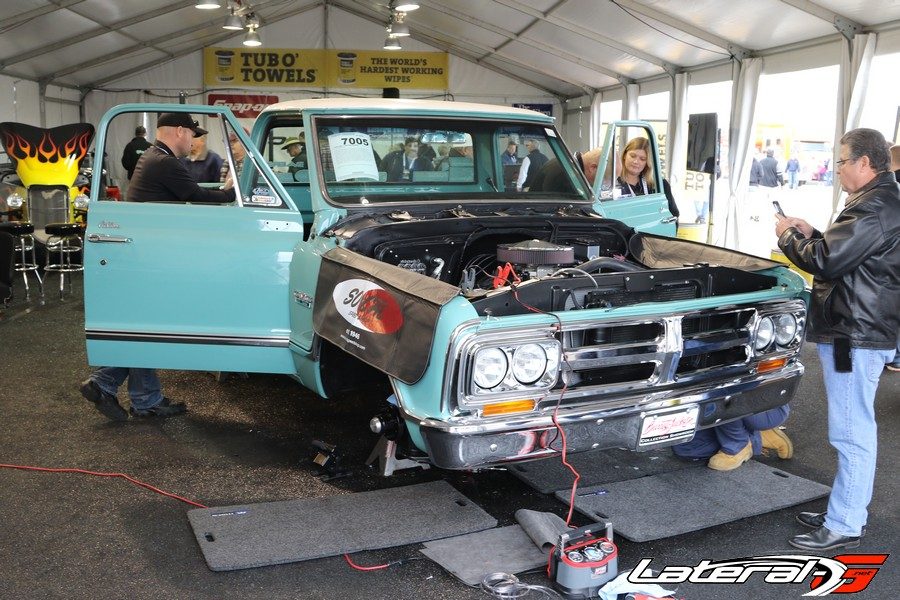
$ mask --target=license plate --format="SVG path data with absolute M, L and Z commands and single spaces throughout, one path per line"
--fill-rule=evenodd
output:
M 690 438 L 695 430 L 699 411 L 696 405 L 683 410 L 671 412 L 652 414 L 643 418 L 638 446 L 647 446 L 681 438 Z

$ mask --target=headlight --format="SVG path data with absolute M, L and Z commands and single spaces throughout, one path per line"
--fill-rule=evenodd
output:
M 88 196 L 84 194 L 79 194 L 81 195 L 76 196 L 73 203 L 75 209 L 84 210 L 88 207 L 90 200 Z
M 517 348 L 514 352 L 512 362 L 512 374 L 518 382 L 528 385 L 535 383 L 543 376 L 546 370 L 547 362 L 547 357 L 543 348 L 537 344 L 526 344 Z
M 20 194 L 14 192 L 7 197 L 6 202 L 9 208 L 14 209 L 20 208 L 23 204 L 24 200 Z
M 774 338 L 777 344 L 781 346 L 787 346 L 795 339 L 797 332 L 797 322 L 794 316 L 790 314 L 781 314 L 772 317 L 774 328 Z
M 773 339 L 775 327 L 771 318 L 769 317 L 763 317 L 759 322 L 757 328 L 756 338 L 754 342 L 754 348 L 757 350 L 761 350 L 770 345 Z
M 495 387 L 501 383 L 506 376 L 508 368 L 508 362 L 505 353 L 498 348 L 485 348 L 477 352 L 474 358 L 473 367 L 473 380 L 481 389 L 490 389 Z

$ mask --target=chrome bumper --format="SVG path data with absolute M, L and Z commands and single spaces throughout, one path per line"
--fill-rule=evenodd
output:
M 565 433 L 568 453 L 597 449 L 626 448 L 642 451 L 673 445 L 692 439 L 695 430 L 710 427 L 784 405 L 793 398 L 804 370 L 802 363 L 794 362 L 778 372 L 749 376 L 716 384 L 677 389 L 633 398 L 615 398 L 615 404 L 620 408 L 609 408 L 610 399 L 596 400 L 560 409 L 557 419 Z M 552 411 L 545 411 L 540 414 L 474 422 L 451 422 L 423 419 L 417 423 L 432 463 L 443 469 L 471 469 L 552 456 L 560 453 L 561 443 L 552 419 Z M 654 443 L 638 444 L 644 416 L 687 409 L 696 405 L 699 411 L 696 429 L 680 437 Z

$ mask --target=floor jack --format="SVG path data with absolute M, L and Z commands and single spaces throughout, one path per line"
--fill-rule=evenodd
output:
M 397 471 L 414 468 L 429 469 L 429 464 L 409 459 L 398 459 L 396 455 L 397 445 L 396 441 L 390 440 L 382 435 L 366 461 L 366 465 L 371 465 L 377 461 L 378 463 L 379 474 L 383 476 L 390 476 Z

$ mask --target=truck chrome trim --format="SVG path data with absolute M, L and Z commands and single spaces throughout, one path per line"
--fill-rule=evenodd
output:
M 87 340 L 106 341 L 123 341 L 136 342 L 217 345 L 253 346 L 262 347 L 282 347 L 287 348 L 289 344 L 289 338 L 285 336 L 259 337 L 198 334 L 135 332 L 96 330 L 85 330 Z

